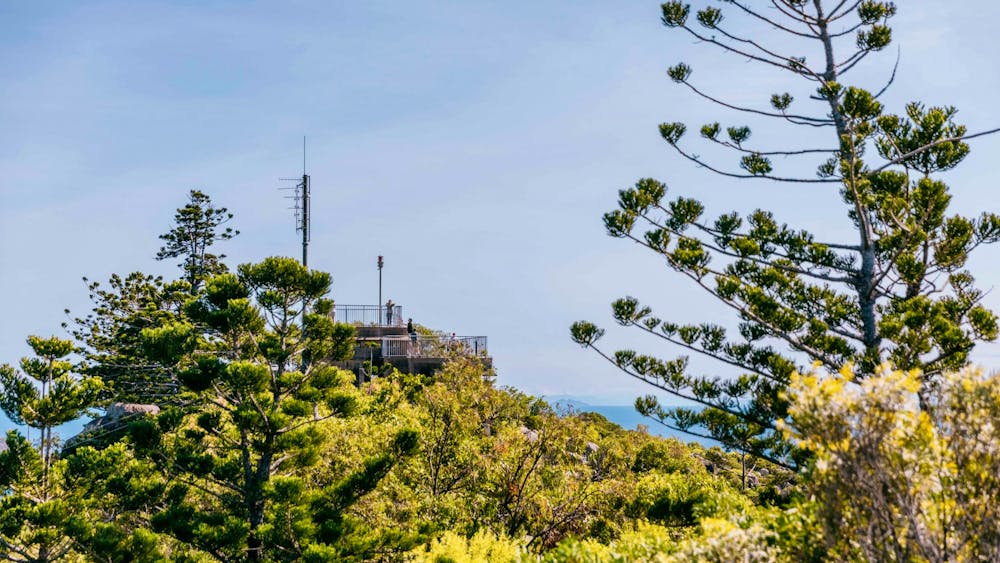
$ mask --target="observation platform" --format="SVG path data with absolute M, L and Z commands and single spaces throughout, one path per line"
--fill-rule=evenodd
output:
M 465 336 L 452 333 L 433 331 L 418 327 L 415 334 L 408 333 L 402 306 L 396 304 L 390 308 L 377 305 L 336 305 L 331 314 L 335 322 L 350 324 L 355 327 L 356 344 L 353 358 L 339 363 L 340 367 L 354 371 L 360 384 L 390 365 L 403 372 L 430 375 L 442 367 L 448 360 L 457 356 L 476 357 L 488 368 L 492 366 L 492 359 L 488 354 L 487 336 Z

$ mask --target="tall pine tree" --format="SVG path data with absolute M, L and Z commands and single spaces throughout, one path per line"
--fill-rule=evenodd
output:
M 74 350 L 73 343 L 62 339 L 31 336 L 27 340 L 36 356 L 22 359 L 20 371 L 7 364 L 0 365 L 0 408 L 14 423 L 36 429 L 39 434 L 37 447 L 17 431 L 7 433 L 7 449 L 0 453 L 0 550 L 9 561 L 42 562 L 61 560 L 73 551 L 74 543 L 68 532 L 72 519 L 84 502 L 78 490 L 66 486 L 63 477 L 63 464 L 58 463 L 58 439 L 54 432 L 56 427 L 79 418 L 96 403 L 102 384 L 98 378 L 80 377 L 73 373 L 73 364 L 66 359 Z
M 956 108 L 909 103 L 901 114 L 888 113 L 880 100 L 896 73 L 875 94 L 845 82 L 845 76 L 862 61 L 891 44 L 890 21 L 897 7 L 886 1 L 775 0 L 772 10 L 762 10 L 743 1 L 729 0 L 726 10 L 710 6 L 693 12 L 690 5 L 675 0 L 662 5 L 662 23 L 703 43 L 792 78 L 812 92 L 803 103 L 782 91 L 768 96 L 769 108 L 726 101 L 697 85 L 692 67 L 682 62 L 668 69 L 669 78 L 733 115 L 773 120 L 810 131 L 828 132 L 827 146 L 766 147 L 750 141 L 751 128 L 741 124 L 706 123 L 698 128 L 702 141 L 734 154 L 734 167 L 699 156 L 686 142 L 687 124 L 664 122 L 658 130 L 676 154 L 722 177 L 783 182 L 792 188 L 838 188 L 854 238 L 841 241 L 821 241 L 810 232 L 784 224 L 766 209 L 708 217 L 703 203 L 688 197 L 667 198 L 664 183 L 647 177 L 619 193 L 618 209 L 603 216 L 608 234 L 641 244 L 735 313 L 739 323 L 736 332 L 712 323 L 686 324 L 664 320 L 630 296 L 613 303 L 616 322 L 656 336 L 674 347 L 712 358 L 740 372 L 735 378 L 693 374 L 686 356 L 663 359 L 632 350 L 606 351 L 598 343 L 604 331 L 586 320 L 572 325 L 573 340 L 595 350 L 626 373 L 661 390 L 697 403 L 701 409 L 666 409 L 652 395 L 637 400 L 637 409 L 671 427 L 713 438 L 726 445 L 794 468 L 796 454 L 775 430 L 775 422 L 788 414 L 784 391 L 793 370 L 815 361 L 834 371 L 850 363 L 861 378 L 873 373 L 880 363 L 922 370 L 924 386 L 933 386 L 941 372 L 964 366 L 975 343 L 997 338 L 997 317 L 982 305 L 983 294 L 964 267 L 972 250 L 1000 239 L 1000 217 L 991 213 L 969 218 L 947 212 L 951 195 L 940 174 L 958 165 L 970 151 L 966 140 L 997 130 L 971 133 L 955 122 Z M 772 158 L 818 160 L 814 177 L 782 172 Z M 770 29 L 767 37 L 746 36 L 723 16 L 743 16 L 747 28 L 763 23 Z M 783 53 L 772 46 L 779 35 L 796 41 L 798 51 Z
M 322 462 L 322 451 L 331 441 L 322 421 L 351 414 L 354 401 L 353 375 L 333 367 L 332 362 L 353 356 L 353 328 L 333 322 L 329 315 L 329 274 L 309 270 L 292 258 L 269 258 L 260 263 L 240 265 L 237 274 L 223 274 L 209 279 L 201 296 L 186 303 L 186 319 L 141 331 L 144 352 L 164 365 L 174 366 L 187 392 L 182 406 L 166 409 L 155 422 L 147 420 L 133 425 L 132 436 L 140 455 L 156 464 L 173 485 L 166 491 L 163 509 L 151 519 L 154 528 L 219 559 L 279 560 L 328 559 L 345 556 L 337 548 L 342 530 L 339 517 L 363 494 L 375 486 L 388 470 L 417 446 L 414 432 L 401 431 L 379 457 L 368 460 L 362 470 L 320 490 L 312 490 L 310 476 Z M 304 306 L 309 311 L 300 325 L 295 321 Z
M 220 228 L 234 216 L 224 207 L 215 207 L 209 196 L 199 190 L 190 190 L 188 204 L 176 210 L 173 228 L 158 238 L 166 242 L 156 255 L 157 261 L 173 258 L 182 258 L 179 266 L 184 273 L 183 279 L 190 283 L 192 293 L 196 292 L 201 283 L 210 276 L 226 272 L 226 266 L 222 261 L 226 255 L 214 255 L 207 251 L 217 241 L 230 240 L 240 233 L 231 227 Z
M 136 272 L 126 275 L 113 274 L 105 284 L 84 278 L 93 307 L 87 315 L 73 318 L 71 332 L 83 349 L 90 373 L 101 377 L 107 385 L 106 394 L 115 401 L 159 404 L 170 399 L 180 388 L 175 370 L 144 353 L 140 341 L 141 330 L 185 321 L 184 304 L 200 294 L 206 278 L 229 271 L 222 261 L 226 256 L 207 252 L 214 242 L 234 238 L 239 232 L 229 227 L 220 228 L 234 217 L 226 208 L 215 207 L 208 195 L 192 189 L 187 205 L 176 210 L 173 227 L 159 238 L 167 242 L 156 255 L 157 260 L 181 258 L 179 265 L 184 274 L 181 280 L 165 281 L 162 277 Z

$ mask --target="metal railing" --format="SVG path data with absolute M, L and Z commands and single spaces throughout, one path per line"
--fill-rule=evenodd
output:
M 410 336 L 387 337 L 381 338 L 381 349 L 383 357 L 408 357 L 443 358 L 458 354 L 477 356 L 488 356 L 487 336 L 452 336 L 451 335 L 418 335 L 414 338 Z
M 346 305 L 336 304 L 331 314 L 334 321 L 350 324 L 370 326 L 405 326 L 402 311 L 402 305 L 393 305 L 390 309 L 380 305 Z

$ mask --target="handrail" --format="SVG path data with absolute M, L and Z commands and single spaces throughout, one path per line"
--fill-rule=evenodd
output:
M 465 336 L 429 335 L 416 334 L 418 335 L 395 335 L 358 339 L 355 348 L 355 358 L 362 359 L 367 359 L 372 356 L 372 350 L 368 345 L 376 345 L 377 354 L 384 358 L 415 357 L 420 358 L 445 358 L 458 354 L 483 357 L 488 356 L 487 336 Z
M 331 312 L 331 316 L 335 322 L 367 326 L 393 326 L 398 327 L 406 325 L 403 317 L 402 306 L 394 305 L 390 308 L 380 305 L 336 304 Z
M 426 335 L 419 334 L 408 336 L 388 336 L 380 338 L 382 357 L 411 357 L 442 358 L 457 354 L 463 354 L 475 356 L 488 356 L 487 336 L 466 336 Z

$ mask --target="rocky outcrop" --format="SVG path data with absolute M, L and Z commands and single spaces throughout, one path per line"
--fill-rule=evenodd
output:
M 148 415 L 156 415 L 161 411 L 157 405 L 128 403 L 112 403 L 106 408 L 104 416 L 96 418 L 85 425 L 80 433 L 70 438 L 65 442 L 64 451 L 85 444 L 89 444 L 93 441 L 99 442 L 106 436 L 123 429 L 129 420 Z
M 106 408 L 104 416 L 96 418 L 84 426 L 83 431 L 84 433 L 103 429 L 116 426 L 124 420 L 131 418 L 148 414 L 155 415 L 159 413 L 160 409 L 157 405 L 147 404 L 121 403 L 113 403 Z

